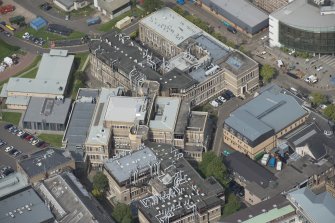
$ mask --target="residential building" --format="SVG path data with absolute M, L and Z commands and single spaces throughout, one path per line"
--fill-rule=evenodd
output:
M 16 191 L 4 197 L 0 198 L 0 207 L 1 222 L 12 223 L 53 223 L 55 220 L 52 214 L 45 203 L 41 199 L 34 190 L 30 187 L 26 187 L 26 188 Z
M 221 223 L 260 223 L 271 222 L 275 223 L 284 222 L 299 222 L 298 217 L 296 214 L 296 211 L 293 205 L 291 205 L 284 195 L 279 195 L 274 197 L 255 205 L 250 206 L 235 213 L 224 218 L 219 221 Z
M 326 223 L 331 223 L 335 221 L 335 213 L 334 209 L 335 203 L 335 198 L 331 194 L 326 191 L 319 194 L 316 194 L 308 188 L 302 188 L 291 192 L 287 194 L 287 198 L 296 209 L 300 222 L 304 222 L 317 223 L 321 222 Z
M 229 89 L 237 96 L 252 92 L 258 88 L 258 64 L 246 55 L 223 44 L 182 17 L 169 8 L 162 8 L 139 21 L 139 35 L 142 45 L 132 41 L 129 37 L 115 31 L 101 36 L 101 39 L 92 39 L 89 44 L 91 53 L 90 58 L 91 72 L 94 77 L 109 87 L 116 87 L 121 86 L 128 90 L 137 95 L 145 82 L 152 81 L 160 84 L 160 96 L 173 97 L 179 97 L 189 102 L 192 107 L 205 102 L 211 98 L 220 94 L 225 88 Z M 159 55 L 150 53 L 156 51 Z M 169 31 L 163 27 L 169 27 Z
M 29 103 L 29 97 L 56 98 L 63 99 L 67 89 L 68 79 L 71 73 L 74 59 L 74 55 L 68 55 L 68 50 L 51 49 L 49 53 L 44 53 L 43 55 L 35 78 L 16 78 L 14 77 L 10 78 L 7 84 L 5 84 L 1 92 L 1 97 L 5 98 L 9 101 L 9 105 L 11 109 L 25 109 Z
M 294 49 L 294 50 L 312 53 L 327 54 L 335 54 L 335 10 L 334 1 L 296 0 L 269 15 L 269 43 L 270 47 L 284 47 Z
M 73 103 L 69 118 L 64 135 L 62 140 L 62 144 L 65 150 L 69 152 L 75 161 L 76 165 L 76 172 L 80 171 L 82 173 L 86 172 L 87 165 L 86 154 L 84 145 L 87 137 L 88 132 L 95 109 L 96 105 L 96 101 L 99 96 L 100 92 L 98 89 L 91 89 L 79 88 L 76 99 Z
M 293 0 L 251 0 L 252 3 L 262 9 L 269 13 L 271 13 L 281 8 L 286 5 Z
M 69 111 L 71 106 L 71 99 L 68 98 L 64 99 L 57 99 L 45 98 L 31 97 L 29 103 L 25 112 L 23 116 L 22 123 L 23 128 L 28 129 L 39 132 L 43 131 L 45 133 L 49 132 L 54 133 L 61 133 L 65 130 Z
M 225 120 L 223 134 L 225 143 L 234 149 L 249 156 L 249 157 L 254 158 L 257 154 L 270 151 L 277 146 L 277 140 L 298 127 L 306 121 L 309 113 L 296 101 L 294 97 L 286 94 L 284 90 L 275 85 L 272 85 L 264 89 L 255 97 L 250 101 L 232 112 L 229 117 Z
M 61 150 L 53 149 L 46 149 L 48 150 L 43 150 L 35 153 L 30 157 L 26 159 L 17 162 L 17 171 L 21 173 L 28 178 L 28 182 L 31 184 L 34 184 L 49 177 L 61 172 L 65 170 L 70 170 L 75 169 L 75 164 L 74 160 L 69 156 L 71 155 Z
M 109 215 L 94 197 L 91 195 L 89 193 L 79 181 L 71 172 L 65 172 L 47 179 L 42 182 L 38 183 L 35 188 L 39 194 L 45 201 L 54 215 L 57 222 L 70 223 L 74 222 L 87 223 L 114 223 L 114 222 Z
M 268 15 L 264 12 L 253 5 L 247 0 L 228 0 L 224 1 L 218 0 L 201 0 L 201 6 L 205 9 L 211 12 L 220 19 L 234 27 L 239 31 L 247 34 L 247 35 L 251 36 L 259 32 L 268 27 Z
M 1 179 L 0 180 L 0 199 L 5 196 L 14 192 L 22 189 L 28 186 L 28 179 L 23 175 L 21 173 L 15 172 Z
M 94 7 L 95 7 L 105 15 L 112 19 L 126 12 L 131 10 L 131 1 L 129 0 L 94 0 Z
M 85 7 L 89 5 L 90 3 L 90 1 L 88 0 L 53 0 L 53 3 L 64 11 L 67 12 L 71 12 L 71 11 L 80 9 Z

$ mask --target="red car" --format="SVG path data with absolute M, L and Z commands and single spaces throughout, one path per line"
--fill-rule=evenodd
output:
M 1 14 L 5 14 L 9 12 L 11 12 L 15 10 L 15 7 L 12 5 L 7 5 L 0 7 L 0 12 Z
M 25 140 L 29 141 L 32 137 L 33 139 L 33 136 L 31 135 L 27 135 L 29 136 L 25 137 Z

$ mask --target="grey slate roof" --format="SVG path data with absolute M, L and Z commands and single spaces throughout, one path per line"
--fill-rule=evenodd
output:
M 9 175 L 2 179 L 0 179 L 0 198 L 15 191 L 16 191 L 28 186 L 28 181 L 26 177 L 20 173 L 18 172 L 16 172 Z
M 225 121 L 225 123 L 242 135 L 253 141 L 273 130 L 276 134 L 277 133 L 292 123 L 308 114 L 293 97 L 280 92 L 282 90 L 277 86 L 272 86 L 261 93 L 249 102 L 235 110 Z
M 50 123 L 65 124 L 71 104 L 71 99 L 67 98 L 63 100 L 59 100 L 44 98 L 32 97 L 29 103 L 23 119 L 23 122 L 43 122 Z
M 0 222 L 5 223 L 32 223 L 53 222 L 54 218 L 52 214 L 45 204 L 32 188 L 26 188 L 26 189 L 18 191 L 4 198 L 0 199 Z M 11 212 L 15 217 L 10 216 L 9 212 Z M 20 209 L 21 213 L 17 210 Z
M 297 203 L 299 206 L 309 218 L 313 220 L 313 222 L 331 223 L 335 222 L 335 198 L 327 191 L 317 195 L 313 193 L 310 189 L 306 187 L 306 188 L 299 189 L 289 193 L 290 199 Z

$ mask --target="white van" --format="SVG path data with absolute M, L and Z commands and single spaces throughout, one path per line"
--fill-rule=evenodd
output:
M 283 170 L 282 169 L 282 161 L 278 161 L 276 166 L 276 170 L 279 171 Z

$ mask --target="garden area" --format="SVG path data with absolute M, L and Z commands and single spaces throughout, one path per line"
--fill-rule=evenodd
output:
M 20 119 L 22 114 L 18 112 L 2 112 L 2 121 L 5 122 L 10 123 L 14 125 L 18 125 L 20 121 Z
M 37 137 L 44 141 L 50 144 L 51 146 L 58 147 L 58 148 L 62 146 L 62 141 L 63 135 L 49 134 L 41 134 Z
M 4 41 L 0 39 L 0 61 L 1 61 L 6 57 L 10 56 L 14 53 L 18 52 L 20 49 L 19 47 L 10 45 L 5 42 Z

